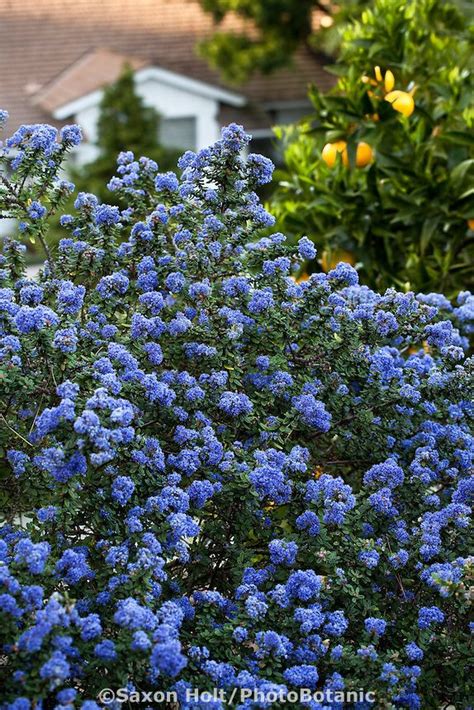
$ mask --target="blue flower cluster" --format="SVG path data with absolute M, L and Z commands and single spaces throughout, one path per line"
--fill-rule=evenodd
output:
M 474 327 L 474 297 L 463 292 L 453 306 L 445 297 L 388 291 L 381 296 L 358 284 L 357 270 L 344 263 L 299 283 L 293 276 L 316 252 L 307 238 L 292 247 L 281 233 L 270 234 L 274 219 L 264 210 L 254 190 L 270 180 L 272 164 L 266 159 L 244 151 L 250 139 L 238 125 L 230 125 L 215 145 L 180 158 L 181 176 L 160 172 L 153 161 L 122 152 L 111 186 L 127 209 L 101 205 L 93 195 L 79 194 L 74 213 L 61 219 L 67 235 L 35 281 L 26 276 L 22 248 L 7 239 L 0 261 L 1 450 L 5 450 L 5 489 L 9 494 L 0 532 L 0 663 L 1 710 L 95 709 L 98 688 L 174 691 L 186 710 L 205 706 L 185 698 L 187 689 L 212 687 L 281 693 L 289 701 L 296 690 L 352 691 L 363 685 L 376 693 L 378 706 L 400 708 L 468 706 L 468 670 L 461 667 L 469 652 L 470 517 L 473 498 L 472 361 L 467 354 Z M 56 186 L 44 189 L 43 177 L 81 137 L 78 128 L 38 126 L 25 126 L 3 144 L 1 159 L 12 161 L 25 230 L 39 230 L 53 210 Z M 329 700 L 301 704 L 312 709 L 351 707 Z M 9 203 L 6 177 L 0 186 L 0 212 Z M 251 700 L 242 700 L 238 710 L 255 707 Z

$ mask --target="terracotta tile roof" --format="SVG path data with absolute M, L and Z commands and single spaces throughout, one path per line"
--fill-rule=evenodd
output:
M 71 66 L 66 69 L 48 85 L 34 95 L 33 102 L 49 113 L 71 101 L 90 93 L 115 81 L 120 74 L 126 64 L 136 70 L 147 65 L 146 61 L 122 55 L 103 49 L 99 49 L 89 52 Z
M 50 109 L 63 95 L 67 101 L 70 95 L 110 81 L 124 56 L 141 66 L 152 64 L 212 84 L 228 88 L 214 71 L 195 52 L 196 43 L 211 34 L 214 28 L 211 17 L 203 11 L 196 0 L 0 0 L 0 106 L 10 111 L 9 131 L 23 123 L 51 121 Z M 323 88 L 333 84 L 333 78 L 323 70 L 323 63 L 301 49 L 295 58 L 293 68 L 280 71 L 268 77 L 257 76 L 236 90 L 254 103 L 301 100 L 305 97 L 308 83 L 314 82 Z M 239 19 L 229 16 L 219 28 L 237 31 L 245 24 Z M 80 76 L 82 66 L 98 76 Z

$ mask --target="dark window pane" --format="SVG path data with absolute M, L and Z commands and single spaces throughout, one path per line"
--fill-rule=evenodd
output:
M 181 118 L 162 118 L 160 128 L 160 143 L 165 147 L 183 149 L 189 149 L 194 150 L 196 147 L 196 117 L 183 117 Z

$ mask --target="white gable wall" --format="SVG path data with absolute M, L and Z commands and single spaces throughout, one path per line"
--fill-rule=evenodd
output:
M 79 124 L 83 132 L 84 140 L 79 147 L 75 149 L 73 154 L 75 162 L 81 165 L 92 161 L 97 157 L 98 151 L 95 145 L 94 146 L 97 136 L 97 125 L 99 114 L 98 104 L 84 108 L 77 112 L 73 117 L 73 122 Z
M 196 121 L 196 146 L 198 150 L 211 144 L 219 137 L 220 127 L 217 119 L 219 108 L 219 103 L 216 99 L 200 96 L 172 86 L 159 83 L 150 78 L 141 82 L 137 81 L 137 91 L 147 105 L 152 106 L 165 118 L 179 118 L 194 117 Z

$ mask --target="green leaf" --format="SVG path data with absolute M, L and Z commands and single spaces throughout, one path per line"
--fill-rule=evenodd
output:
M 458 164 L 451 172 L 451 180 L 454 186 L 460 186 L 465 179 L 468 172 L 474 165 L 474 159 L 468 159 Z
M 439 224 L 439 218 L 435 217 L 433 218 L 429 218 L 424 221 L 420 237 L 420 244 L 421 254 L 424 255 L 429 244 L 434 235 L 435 234 Z

